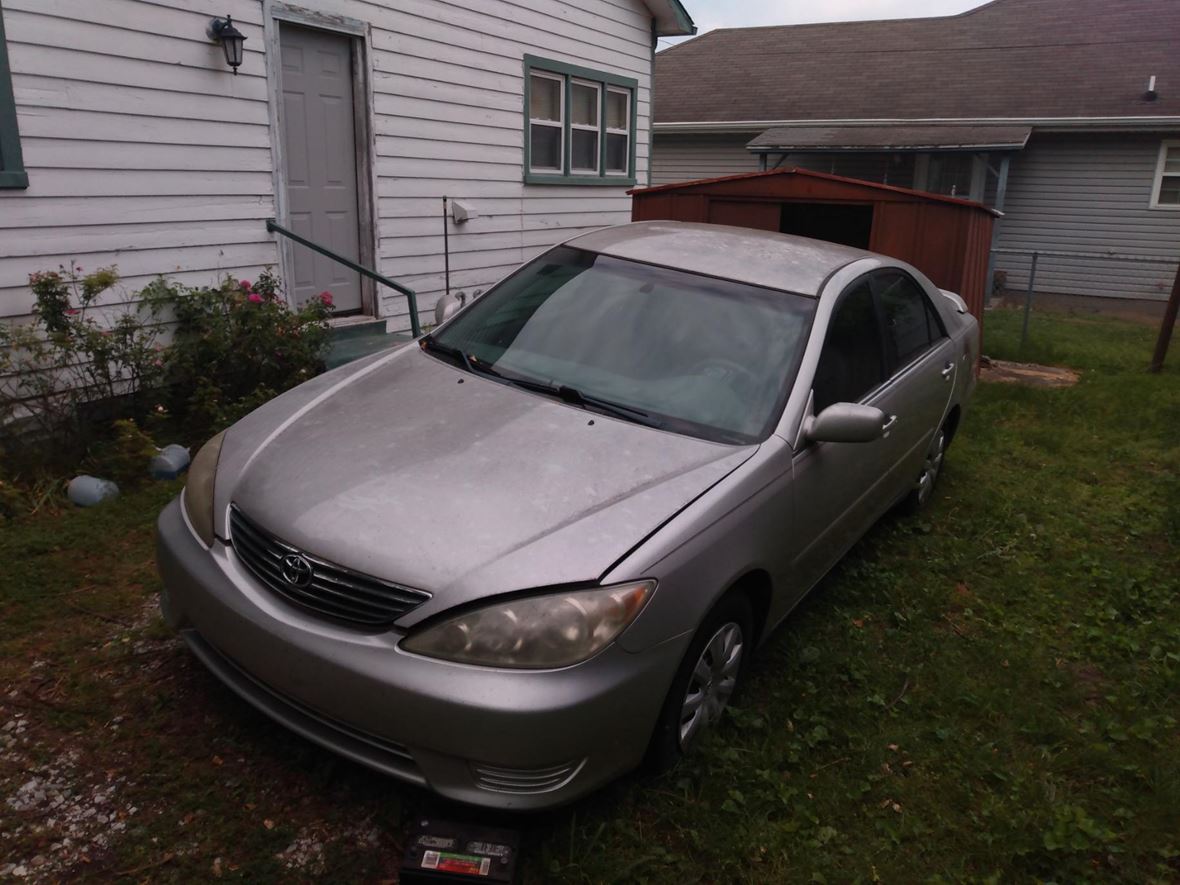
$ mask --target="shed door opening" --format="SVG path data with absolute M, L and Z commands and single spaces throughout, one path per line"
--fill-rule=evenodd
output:
M 842 244 L 863 249 L 869 249 L 873 217 L 873 205 L 829 203 L 785 202 L 782 206 L 780 225 L 780 232 Z

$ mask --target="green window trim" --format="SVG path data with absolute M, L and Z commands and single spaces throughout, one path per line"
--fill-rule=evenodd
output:
M 28 175 L 24 168 L 18 128 L 15 103 L 4 25 L 2 4 L 0 6 L 0 188 L 8 189 L 17 188 L 27 188 L 29 184 Z
M 526 184 L 541 184 L 587 186 L 632 187 L 636 185 L 636 160 L 638 83 L 635 79 L 530 55 L 524 55 L 523 139 L 524 153 L 523 177 Z M 532 172 L 530 107 L 531 93 L 531 76 L 533 72 L 559 76 L 562 80 L 563 97 L 561 154 L 562 172 Z M 573 80 L 586 81 L 599 86 L 598 142 L 599 159 L 597 172 L 571 172 L 571 115 L 570 110 L 571 84 Z M 628 137 L 628 171 L 624 174 L 607 172 L 607 106 L 610 87 L 627 92 L 630 114 Z

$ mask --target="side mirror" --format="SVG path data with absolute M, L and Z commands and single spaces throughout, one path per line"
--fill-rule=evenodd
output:
M 807 439 L 814 442 L 870 442 L 883 436 L 888 419 L 884 412 L 874 407 L 850 403 L 836 403 L 827 407 L 817 416 L 808 419 L 804 432 Z
M 440 325 L 456 313 L 463 305 L 466 299 L 466 295 L 462 296 L 462 301 L 449 293 L 442 296 L 436 303 L 434 311 L 435 315 L 435 324 Z

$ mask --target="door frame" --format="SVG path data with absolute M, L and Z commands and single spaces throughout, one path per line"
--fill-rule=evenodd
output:
M 372 81 L 371 25 L 367 22 L 342 16 L 320 13 L 278 0 L 263 0 L 264 29 L 275 214 L 279 224 L 290 227 L 290 219 L 286 188 L 283 137 L 280 22 L 350 37 L 351 46 L 357 180 L 359 263 L 376 270 L 379 253 L 376 154 L 376 136 Z M 362 314 L 374 317 L 381 316 L 381 302 L 372 279 L 360 274 Z M 293 242 L 277 234 L 280 273 L 284 281 L 293 279 L 294 267 Z

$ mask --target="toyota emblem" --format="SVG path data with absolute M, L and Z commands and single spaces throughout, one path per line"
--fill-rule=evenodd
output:
M 280 568 L 282 577 L 288 585 L 299 588 L 307 587 L 311 583 L 313 572 L 311 564 L 301 554 L 291 553 L 282 558 Z

